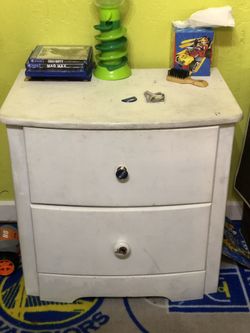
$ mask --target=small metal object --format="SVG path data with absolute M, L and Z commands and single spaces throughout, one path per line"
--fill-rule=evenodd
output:
M 165 100 L 165 94 L 164 94 L 160 92 L 153 93 L 149 91 L 145 91 L 144 94 L 145 97 L 147 102 L 150 103 L 164 102 Z
M 123 101 L 121 102 L 130 103 L 137 101 L 137 97 L 133 96 L 129 97 L 121 100 Z
M 121 259 L 125 259 L 130 255 L 131 251 L 130 247 L 129 246 L 126 242 L 122 241 L 120 241 L 116 243 L 114 247 L 114 253 L 117 258 Z
M 117 179 L 121 182 L 126 182 L 128 179 L 129 175 L 126 167 L 124 166 L 119 166 L 116 171 L 116 175 Z

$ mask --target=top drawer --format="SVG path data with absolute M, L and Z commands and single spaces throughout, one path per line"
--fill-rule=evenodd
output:
M 199 203 L 211 201 L 216 154 L 218 127 L 207 127 L 205 128 L 158 130 L 69 130 L 28 128 L 24 128 L 30 183 L 31 201 L 35 203 L 68 205 L 95 206 L 142 206 Z M 119 181 L 118 177 L 124 178 Z

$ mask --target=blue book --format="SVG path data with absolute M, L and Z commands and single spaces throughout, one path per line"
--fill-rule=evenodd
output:
M 44 79 L 48 78 L 61 79 L 65 78 L 66 79 L 73 79 L 77 80 L 90 81 L 92 77 L 92 69 L 87 70 L 89 71 L 84 70 L 74 71 L 64 71 L 42 70 L 38 70 L 26 69 L 25 73 L 26 77 L 31 78 L 37 78 Z

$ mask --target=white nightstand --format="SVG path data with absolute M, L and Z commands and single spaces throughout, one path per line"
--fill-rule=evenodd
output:
M 166 70 L 160 69 L 135 70 L 130 78 L 122 81 L 108 82 L 95 79 L 90 82 L 77 82 L 25 81 L 24 72 L 20 73 L 1 110 L 1 121 L 7 124 L 15 188 L 19 230 L 26 290 L 29 295 L 40 295 L 41 299 L 59 301 L 72 301 L 80 297 L 99 296 L 164 296 L 176 301 L 202 297 L 205 292 L 215 292 L 217 288 L 220 260 L 234 124 L 241 119 L 242 112 L 217 69 L 213 69 L 208 88 L 203 89 L 188 85 L 175 84 L 166 81 Z M 155 92 L 161 91 L 166 94 L 166 103 L 147 104 L 143 94 L 146 89 Z M 122 103 L 121 99 L 135 95 L 139 99 L 134 103 Z

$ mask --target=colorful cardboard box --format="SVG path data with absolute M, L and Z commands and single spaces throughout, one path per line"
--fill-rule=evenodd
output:
M 212 47 L 214 39 L 214 31 L 210 28 L 174 28 L 174 66 L 175 68 L 188 70 L 192 76 L 210 76 L 210 71 L 212 55 Z

